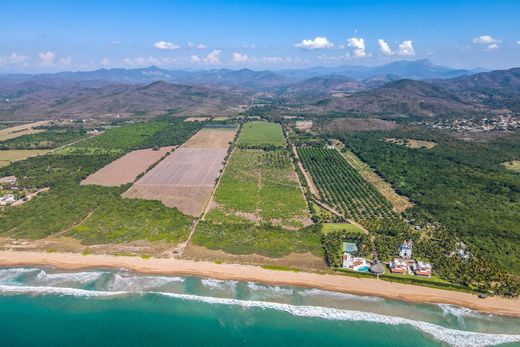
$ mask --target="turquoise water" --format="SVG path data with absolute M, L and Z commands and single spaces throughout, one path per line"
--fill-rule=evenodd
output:
M 373 297 L 357 296 L 304 288 L 269 286 L 251 282 L 221 281 L 192 277 L 139 275 L 122 270 L 103 270 L 72 272 L 63 272 L 48 268 L 0 268 L 0 346 L 318 346 L 438 346 L 442 345 L 475 346 L 504 344 L 520 347 L 520 319 L 489 315 L 450 305 L 419 305 Z

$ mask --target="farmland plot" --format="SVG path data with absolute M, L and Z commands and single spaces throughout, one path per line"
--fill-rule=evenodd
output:
M 223 166 L 229 144 L 235 136 L 236 129 L 222 130 L 218 129 L 212 130 L 204 129 L 199 132 L 135 183 L 123 196 L 127 198 L 137 198 L 153 200 L 159 200 L 168 207 L 176 207 L 185 214 L 196 216 L 202 214 L 214 188 L 217 179 Z
M 136 178 L 153 164 L 159 160 L 168 153 L 173 150 L 173 146 L 168 147 L 163 147 L 158 150 L 149 149 L 137 150 L 128 153 L 124 156 L 116 160 L 92 174 L 80 183 L 84 185 L 92 184 L 106 186 L 118 186 L 133 182 Z

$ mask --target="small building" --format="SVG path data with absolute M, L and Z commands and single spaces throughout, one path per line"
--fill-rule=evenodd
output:
M 343 255 L 343 268 L 349 269 L 360 272 L 368 272 L 369 268 L 369 266 L 367 262 L 364 258 L 359 257 L 355 257 L 350 253 L 345 252 Z
M 432 267 L 430 263 L 422 262 L 423 261 L 419 261 L 412 266 L 412 267 L 415 274 L 419 276 L 431 277 L 432 271 Z
M 9 195 L 5 195 L 1 197 L 0 198 L 0 206 L 5 206 L 14 203 L 16 200 L 15 195 L 11 194 L 7 194 Z
M 399 255 L 400 257 L 406 259 L 410 259 L 412 256 L 413 241 L 411 240 L 405 240 L 400 246 L 400 250 Z
M 370 268 L 370 271 L 375 274 L 378 275 L 383 274 L 385 271 L 384 267 L 378 259 Z
M 406 262 L 401 259 L 397 258 L 394 258 L 390 264 L 389 263 L 390 271 L 393 273 L 404 274 L 408 273 L 408 266 Z

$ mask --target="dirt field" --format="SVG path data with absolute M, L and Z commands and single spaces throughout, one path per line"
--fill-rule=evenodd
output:
M 3 141 L 14 138 L 24 135 L 47 131 L 40 129 L 33 129 L 34 127 L 46 125 L 50 122 L 46 121 L 40 121 L 37 122 L 21 125 L 0 130 L 0 141 Z
M 0 150 L 0 167 L 7 166 L 13 162 L 26 159 L 30 157 L 40 155 L 49 151 L 47 150 Z
M 207 204 L 223 165 L 229 143 L 233 140 L 236 130 L 205 129 L 200 131 L 135 183 L 128 191 L 122 195 L 126 198 L 137 198 L 153 200 L 159 200 L 168 207 L 175 207 L 187 215 L 198 216 L 202 214 Z
M 393 138 L 386 138 L 385 141 L 395 144 L 399 145 L 403 145 L 410 148 L 420 149 L 421 148 L 431 149 L 437 145 L 435 142 L 426 141 L 413 139 L 405 139 L 405 140 Z
M 191 137 L 186 143 L 182 145 L 182 148 L 219 148 L 228 149 L 230 142 L 232 142 L 236 133 L 236 129 L 231 129 L 227 128 L 225 129 L 203 129 L 198 132 Z
M 159 160 L 175 147 L 169 146 L 171 147 L 163 147 L 158 150 L 146 149 L 133 151 L 107 165 L 89 176 L 80 183 L 83 185 L 87 185 L 92 184 L 106 186 L 118 186 L 132 182 L 136 179 L 138 175 L 146 171 L 146 169 Z

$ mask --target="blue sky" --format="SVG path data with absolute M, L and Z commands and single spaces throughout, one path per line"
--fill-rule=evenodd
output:
M 441 1 L 371 1 L 220 1 L 46 1 L 0 0 L 0 72 L 37 72 L 71 70 L 89 70 L 105 67 L 135 67 L 155 65 L 170 69 L 181 68 L 202 69 L 219 67 L 265 69 L 274 69 L 322 65 L 329 66 L 346 64 L 377 65 L 398 60 L 427 58 L 438 64 L 462 68 L 484 67 L 489 68 L 507 68 L 520 65 L 520 1 Z

